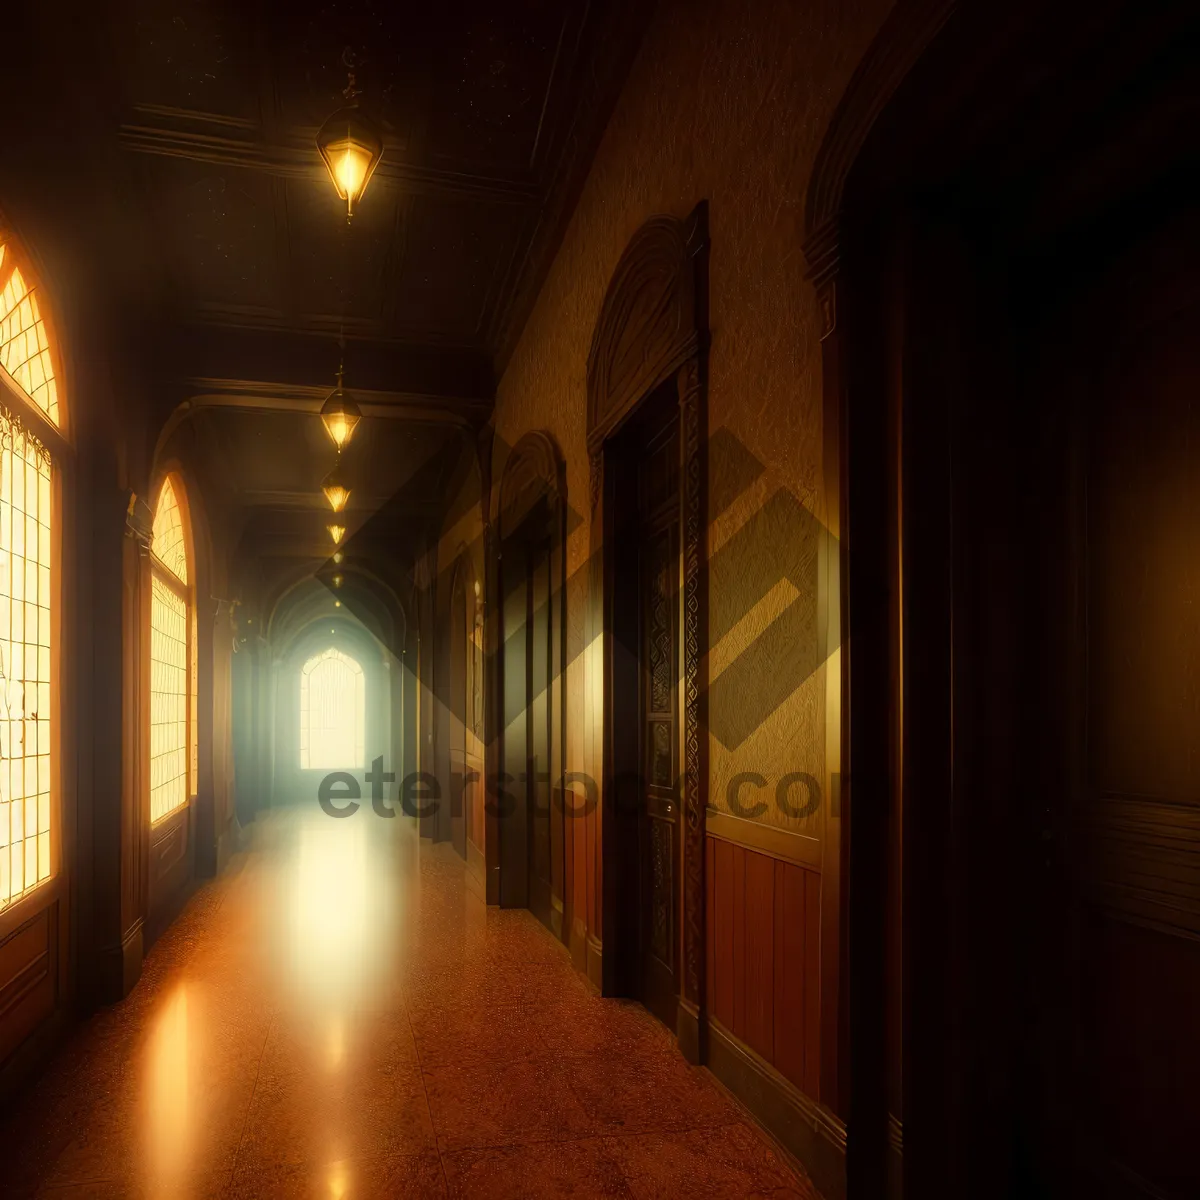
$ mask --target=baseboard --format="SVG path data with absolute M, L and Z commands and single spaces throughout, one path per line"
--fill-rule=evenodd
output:
M 572 923 L 568 943 L 568 947 L 574 968 L 582 975 L 587 976 L 587 934 L 586 927 L 582 920 L 576 919 Z
M 706 1059 L 702 1026 L 698 1007 L 690 1002 L 681 998 L 677 1005 L 676 1036 L 679 1049 L 687 1061 L 694 1065 L 702 1065 Z
M 801 1091 L 752 1050 L 710 1018 L 707 1024 L 707 1067 L 787 1151 L 802 1163 L 813 1182 L 826 1200 L 846 1200 L 845 1152 L 846 1144 L 845 1126 L 838 1117 Z
M 97 959 L 97 1001 L 104 1005 L 116 1003 L 128 996 L 139 980 L 144 956 L 144 937 L 143 922 L 139 919 L 125 934 L 119 944 L 102 948 Z
M 602 942 L 590 935 L 587 937 L 586 952 L 586 974 L 589 980 L 598 991 L 603 992 Z

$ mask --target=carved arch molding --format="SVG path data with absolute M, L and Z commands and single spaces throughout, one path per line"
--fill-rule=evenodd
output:
M 681 738 L 683 834 L 682 958 L 681 1009 L 691 1017 L 691 1029 L 680 1023 L 681 1044 L 690 1057 L 699 1058 L 700 1016 L 704 1008 L 706 755 L 701 667 L 706 622 L 705 555 L 706 410 L 708 239 L 707 202 L 701 202 L 685 220 L 662 215 L 648 220 L 631 239 L 610 280 L 593 338 L 587 365 L 587 440 L 590 460 L 592 637 L 604 633 L 603 506 L 604 441 L 616 433 L 645 397 L 673 378 L 676 382 L 680 408 L 682 596 L 681 601 Z

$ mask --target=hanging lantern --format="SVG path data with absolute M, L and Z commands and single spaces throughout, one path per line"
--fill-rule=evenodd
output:
M 334 513 L 340 513 L 346 508 L 351 492 L 345 481 L 341 472 L 340 457 L 339 462 L 325 478 L 322 483 L 322 490 Z
M 351 218 L 383 154 L 383 140 L 378 125 L 360 109 L 357 98 L 362 92 L 356 85 L 353 53 L 347 47 L 342 60 L 349 73 L 349 82 L 343 94 L 348 104 L 328 117 L 317 134 L 316 144 L 339 196 L 347 205 L 347 221 Z
M 340 452 L 349 441 L 357 425 L 362 418 L 361 411 L 351 395 L 343 388 L 343 370 L 339 367 L 337 386 L 326 399 L 320 411 L 321 418 L 329 435 Z
M 340 543 L 345 533 L 345 527 L 337 524 L 331 524 L 326 526 L 335 546 Z
M 342 574 L 338 573 L 332 577 L 332 583 L 335 589 L 339 589 L 343 586 L 344 578 Z
M 343 560 L 344 556 L 342 551 L 338 550 L 332 555 L 334 564 L 341 564 Z

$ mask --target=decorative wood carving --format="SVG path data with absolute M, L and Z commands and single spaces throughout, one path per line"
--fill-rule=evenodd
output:
M 602 511 L 603 446 L 647 395 L 669 379 L 676 378 L 680 406 L 681 486 L 681 530 L 684 579 L 681 611 L 682 677 L 683 847 L 683 939 L 682 1004 L 704 1022 L 705 939 L 704 838 L 707 787 L 703 703 L 702 650 L 705 626 L 704 575 L 707 310 L 707 204 L 702 202 L 685 221 L 663 216 L 651 218 L 636 232 L 618 263 L 606 293 L 589 354 L 587 386 L 593 552 L 601 546 L 605 521 Z M 594 633 L 603 627 L 603 605 L 593 604 Z M 601 583 L 594 574 L 593 589 Z
M 700 357 L 694 355 L 687 360 L 679 374 L 681 441 L 683 462 L 681 539 L 683 562 L 682 689 L 683 697 L 684 835 L 683 860 L 684 978 L 687 998 L 699 1003 L 704 975 L 703 954 L 705 943 L 704 827 L 707 803 L 703 728 L 701 664 L 704 641 L 705 612 L 703 578 L 705 528 L 703 451 L 704 431 Z
M 644 397 L 692 358 L 700 356 L 704 327 L 700 312 L 703 289 L 698 286 L 697 269 L 707 248 L 707 211 L 701 204 L 685 222 L 669 217 L 653 217 L 636 233 L 620 259 L 606 294 L 588 358 L 588 446 L 594 454 Z

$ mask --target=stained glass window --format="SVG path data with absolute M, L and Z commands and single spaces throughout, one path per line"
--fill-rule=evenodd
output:
M 48 335 L 39 305 L 37 289 L 24 275 L 5 245 L 0 242 L 0 367 L 25 395 L 29 397 L 56 426 L 60 423 L 57 385 Z
M 364 766 L 365 722 L 365 680 L 362 668 L 353 658 L 332 647 L 308 659 L 301 672 L 300 718 L 300 769 L 360 769 Z
M 53 820 L 51 788 L 51 544 L 53 515 L 51 461 L 45 450 L 11 417 L 0 412 L 0 911 L 52 875 L 52 838 L 58 835 Z
M 194 697 L 195 659 L 194 615 L 190 611 L 187 548 L 183 517 L 173 481 L 169 476 L 161 487 L 153 521 L 150 680 L 150 806 L 152 823 L 183 807 L 194 788 L 196 762 Z

